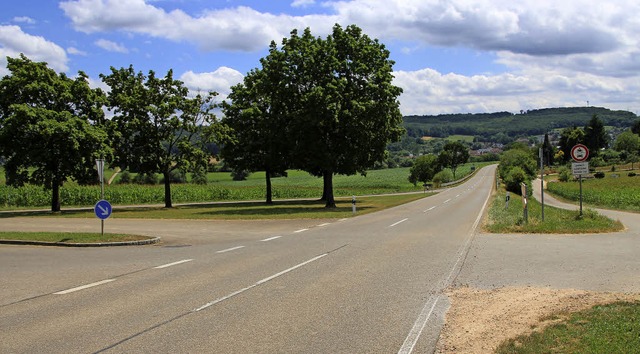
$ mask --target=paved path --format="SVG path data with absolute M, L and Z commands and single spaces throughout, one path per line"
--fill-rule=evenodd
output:
M 537 234 L 480 234 L 476 237 L 456 284 L 488 289 L 506 286 L 528 286 L 564 289 L 572 288 L 586 290 L 620 292 L 640 292 L 640 214 L 625 212 L 595 209 L 603 214 L 621 221 L 627 228 L 622 232 L 599 234 L 563 234 L 559 235 Z M 579 206 L 561 202 L 545 193 L 545 205 L 577 210 Z M 533 182 L 535 198 L 540 199 L 540 180 Z

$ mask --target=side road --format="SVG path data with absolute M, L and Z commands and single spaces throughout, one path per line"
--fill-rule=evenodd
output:
M 599 213 L 615 220 L 621 221 L 626 227 L 626 232 L 639 236 L 640 236 L 640 214 L 606 209 L 590 208 L 597 211 Z M 548 205 L 564 209 L 573 210 L 579 210 L 579 204 L 573 204 L 561 201 L 546 193 L 546 181 L 545 186 L 544 201 L 545 205 Z M 537 179 L 533 181 L 533 195 L 538 201 L 542 201 L 541 184 L 541 179 Z M 589 208 L 583 204 L 583 210 Z

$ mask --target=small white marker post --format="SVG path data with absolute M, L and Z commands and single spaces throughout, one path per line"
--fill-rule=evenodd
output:
M 352 210 L 353 214 L 356 214 L 356 197 L 354 196 L 352 196 Z

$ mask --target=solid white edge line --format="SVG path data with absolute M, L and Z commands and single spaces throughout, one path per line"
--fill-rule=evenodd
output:
M 217 299 L 202 306 L 198 308 L 193 310 L 193 312 L 198 312 L 228 299 L 232 297 L 240 294 L 251 289 L 274 279 L 306 265 L 313 262 L 318 260 L 328 255 L 328 253 L 325 253 L 299 264 L 285 270 L 263 279 L 257 282 L 252 285 L 239 290 Z
M 161 269 L 177 265 L 188 262 L 193 261 L 193 259 L 186 259 L 184 260 L 178 261 L 171 263 L 158 266 L 154 267 L 154 269 Z
M 271 237 L 266 239 L 260 240 L 262 242 L 266 242 L 274 240 L 283 237 L 281 236 L 273 236 L 275 237 Z
M 438 294 L 430 296 L 417 319 L 399 351 L 398 354 L 410 354 L 416 346 L 420 336 L 435 308 L 440 297 Z M 443 283 L 443 289 L 447 287 L 454 275 L 459 263 L 465 258 L 476 230 L 481 220 L 493 190 L 490 188 L 484 203 L 471 229 L 471 231 L 467 240 L 458 253 L 457 259 L 451 271 Z M 430 308 L 429 308 L 429 304 L 432 300 L 433 303 Z M 485 176 L 481 176 L 483 180 Z
M 389 226 L 389 227 L 393 227 L 398 225 L 399 224 L 404 222 L 408 220 L 408 218 L 406 218 L 404 219 L 399 221 Z
M 299 233 L 310 230 L 308 229 L 304 228 L 306 229 L 302 229 L 295 231 L 293 232 L 295 233 Z
M 101 281 L 69 289 L 53 293 L 56 295 L 62 295 L 82 290 L 97 286 L 111 282 L 117 280 L 115 279 L 108 279 Z
M 244 246 L 236 246 L 238 247 L 234 247 L 218 251 L 215 253 L 221 254 L 219 253 L 224 253 L 240 249 L 246 247 Z

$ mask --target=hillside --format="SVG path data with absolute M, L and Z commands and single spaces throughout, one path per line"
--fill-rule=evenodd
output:
M 506 112 L 475 114 L 455 114 L 431 116 L 405 116 L 404 121 L 408 135 L 414 137 L 430 136 L 435 137 L 446 137 L 457 134 L 481 137 L 483 141 L 497 141 L 506 135 L 510 138 L 524 136 L 541 135 L 554 129 L 574 126 L 583 127 L 595 113 L 607 126 L 624 127 L 630 127 L 639 118 L 634 113 L 626 111 L 614 111 L 600 107 L 574 107 L 572 108 L 550 108 L 528 111 L 517 114 Z

